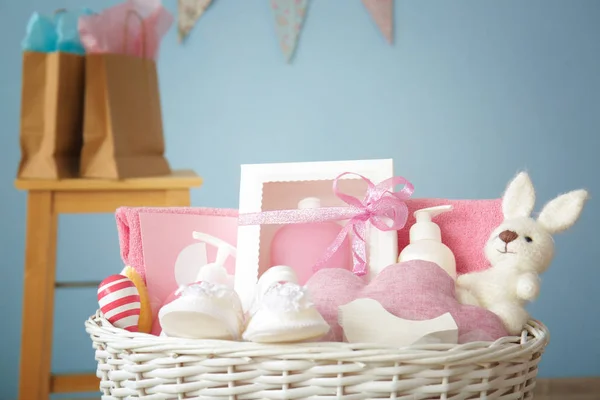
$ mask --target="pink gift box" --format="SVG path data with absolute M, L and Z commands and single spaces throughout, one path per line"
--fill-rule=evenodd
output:
M 116 215 L 122 259 L 125 264 L 132 267 L 145 279 L 149 294 L 155 311 L 178 286 L 175 268 L 179 268 L 180 279 L 182 264 L 188 264 L 190 270 L 183 274 L 189 279 L 194 276 L 200 266 L 200 253 L 205 249 L 207 261 L 215 260 L 217 248 L 208 244 L 204 246 L 191 236 L 194 231 L 203 232 L 223 240 L 235 247 L 237 240 L 237 210 L 226 209 L 176 207 L 158 208 L 138 208 L 122 207 L 117 210 Z M 228 273 L 233 275 L 235 270 L 235 259 L 229 258 L 225 265 Z

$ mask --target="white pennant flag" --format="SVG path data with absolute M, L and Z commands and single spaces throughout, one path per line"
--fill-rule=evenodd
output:
M 178 31 L 179 41 L 181 42 L 185 40 L 196 23 L 211 3 L 211 0 L 178 0 Z

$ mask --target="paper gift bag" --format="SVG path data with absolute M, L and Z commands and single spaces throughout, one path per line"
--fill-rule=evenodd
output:
M 81 46 L 77 46 L 79 42 L 75 20 L 81 15 L 90 14 L 90 10 L 74 11 L 61 10 L 50 17 L 34 13 L 29 22 L 26 36 L 23 41 L 21 114 L 20 119 L 20 136 L 21 156 L 18 172 L 19 178 L 57 179 L 77 176 L 79 167 L 79 159 L 82 142 L 82 130 L 85 60 Z
M 21 154 L 18 176 L 22 178 L 39 178 L 56 179 L 77 176 L 82 139 L 82 117 L 84 86 L 84 58 L 77 55 L 58 52 L 51 53 L 31 52 L 23 52 L 23 65 L 20 138 Z
M 118 54 L 94 54 L 88 56 L 86 64 L 86 81 L 84 123 L 84 143 L 81 158 L 81 176 L 95 178 L 124 178 L 165 175 L 170 172 L 169 164 L 164 156 L 165 151 L 156 65 L 153 60 Z
M 81 161 L 81 175 L 85 177 L 114 179 L 165 175 L 171 172 L 164 154 L 165 150 L 158 80 L 155 58 L 158 40 L 170 24 L 163 22 L 171 17 L 161 6 L 147 10 L 138 8 L 144 2 L 126 2 L 97 14 L 80 19 L 79 30 L 84 46 L 87 50 L 83 142 Z

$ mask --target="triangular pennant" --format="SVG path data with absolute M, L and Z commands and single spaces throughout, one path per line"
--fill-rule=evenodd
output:
M 185 40 L 196 23 L 210 4 L 212 0 L 178 0 L 178 31 L 179 41 L 181 42 Z
M 383 35 L 390 44 L 393 42 L 393 27 L 394 23 L 393 14 L 393 4 L 394 0 L 362 0 L 372 18 L 379 28 Z
M 300 34 L 307 11 L 308 0 L 269 0 L 274 13 L 276 25 L 276 30 L 280 46 L 287 62 L 290 62 L 295 52 Z

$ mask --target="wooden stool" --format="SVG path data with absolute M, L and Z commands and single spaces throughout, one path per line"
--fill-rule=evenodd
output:
M 94 392 L 99 390 L 99 381 L 94 374 L 66 375 L 51 376 L 51 352 L 53 327 L 58 217 L 60 213 L 114 213 L 119 206 L 190 206 L 190 188 L 201 186 L 202 180 L 192 171 L 174 171 L 171 176 L 129 179 L 114 181 L 90 179 L 43 180 L 27 179 L 17 179 L 15 185 L 17 189 L 28 191 L 24 292 L 19 394 L 19 400 L 47 400 L 50 393 Z

